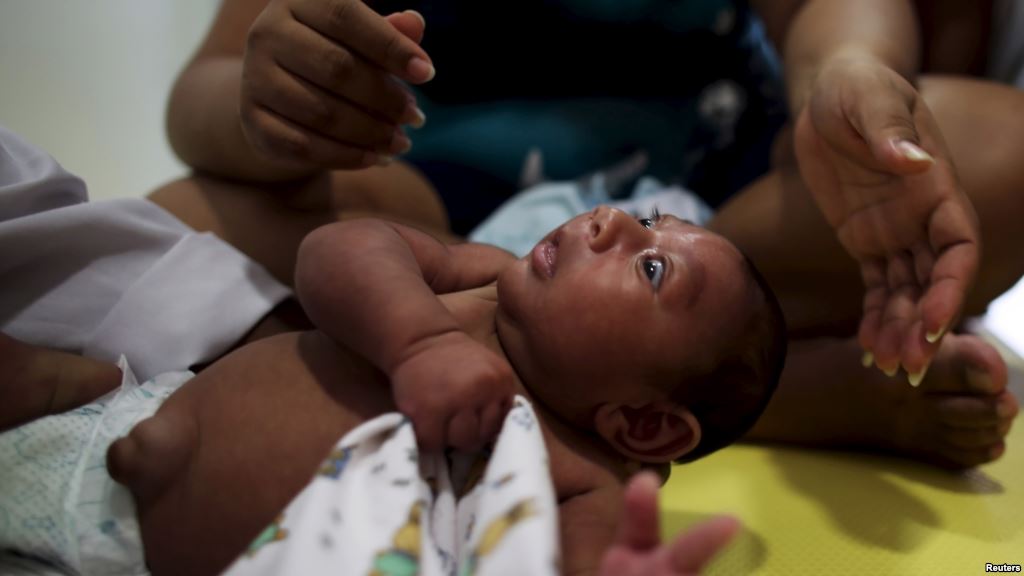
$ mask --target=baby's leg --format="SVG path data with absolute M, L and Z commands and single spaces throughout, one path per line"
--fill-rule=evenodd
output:
M 951 468 L 974 466 L 999 458 L 1005 449 L 1003 441 L 1018 410 L 1018 402 L 1007 388 L 1007 368 L 995 349 L 976 336 L 950 334 L 946 337 L 925 379 L 918 388 L 912 388 L 903 376 L 889 378 L 875 368 L 863 368 L 860 363 L 861 351 L 854 340 L 821 339 L 800 341 L 793 346 L 778 392 L 747 439 L 778 441 L 810 446 L 871 449 L 906 455 Z
M 111 475 L 130 489 L 137 505 L 147 560 L 153 574 L 212 574 L 224 569 L 308 482 L 325 456 L 343 435 L 360 423 L 393 409 L 389 391 L 378 372 L 316 331 L 275 336 L 246 345 L 208 367 L 169 398 L 153 418 L 139 423 L 129 436 L 113 444 L 107 456 Z
M 292 285 L 296 251 L 303 237 L 315 228 L 334 221 L 369 216 L 392 220 L 421 229 L 436 236 L 448 238 L 448 222 L 443 206 L 430 184 L 412 168 L 397 162 L 388 166 L 355 171 L 334 171 L 313 179 L 281 184 L 259 186 L 197 175 L 170 183 L 151 193 L 148 198 L 196 230 L 215 234 L 264 266 L 282 283 Z

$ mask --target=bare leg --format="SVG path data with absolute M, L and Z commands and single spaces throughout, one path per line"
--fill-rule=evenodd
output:
M 394 220 L 442 237 L 448 237 L 448 223 L 443 206 L 430 184 L 413 169 L 400 163 L 357 171 L 335 171 L 312 180 L 262 187 L 199 175 L 172 182 L 151 193 L 149 199 L 167 210 L 197 231 L 212 232 L 264 266 L 281 282 L 291 285 L 297 248 L 303 237 L 316 227 L 339 220 L 370 216 Z
M 921 387 L 913 388 L 901 377 L 888 378 L 879 370 L 861 367 L 859 348 L 854 340 L 822 338 L 798 341 L 793 344 L 779 391 L 747 439 L 790 443 L 815 447 L 865 449 L 905 455 L 950 468 L 973 466 L 999 458 L 1005 449 L 1003 441 L 1018 410 L 1018 403 L 1007 387 L 1007 368 L 995 349 L 974 335 L 948 335 Z

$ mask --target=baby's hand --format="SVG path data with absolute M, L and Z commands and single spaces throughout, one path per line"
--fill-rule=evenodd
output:
M 734 519 L 726 517 L 712 519 L 690 529 L 668 544 L 661 544 L 659 535 L 657 497 L 658 481 L 654 474 L 645 472 L 633 477 L 626 489 L 624 515 L 617 540 L 605 553 L 598 572 L 599 576 L 625 576 L 632 575 L 655 576 L 683 576 L 699 574 L 704 567 L 737 533 L 740 524 Z
M 514 388 L 513 372 L 508 362 L 460 330 L 432 337 L 418 345 L 418 350 L 398 364 L 390 376 L 395 401 L 399 411 L 411 419 L 421 449 L 429 451 L 452 447 L 463 450 L 475 450 L 495 437 L 511 404 Z

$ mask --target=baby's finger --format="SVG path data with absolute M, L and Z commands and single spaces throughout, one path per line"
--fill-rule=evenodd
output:
M 657 492 L 659 483 L 656 475 L 648 471 L 636 474 L 629 482 L 624 493 L 624 509 L 617 539 L 619 544 L 636 551 L 646 551 L 654 548 L 659 545 L 660 539 L 658 521 Z
M 432 80 L 435 69 L 425 51 L 415 42 L 400 32 L 390 23 L 359 0 L 299 0 L 294 7 L 296 18 L 331 39 L 356 51 L 369 61 L 404 80 L 417 84 Z
M 287 33 L 289 39 L 288 43 L 280 42 L 281 48 L 274 55 L 275 62 L 288 71 L 327 91 L 342 97 L 383 120 L 393 124 L 416 122 L 414 107 L 411 103 L 412 95 L 397 81 L 359 56 L 297 22 L 291 22 L 281 33 Z
M 433 452 L 445 449 L 445 436 L 447 429 L 447 419 L 442 417 L 428 416 L 420 416 L 411 418 L 419 447 L 423 452 Z
M 698 574 L 712 558 L 733 539 L 740 529 L 740 524 L 737 519 L 730 517 L 719 517 L 704 522 L 690 529 L 685 533 L 679 536 L 671 544 L 672 567 L 678 572 L 684 574 Z
M 484 441 L 489 441 L 497 437 L 500 432 L 504 422 L 505 414 L 501 404 L 490 404 L 483 409 L 480 418 L 480 426 L 481 436 Z
M 474 410 L 462 410 L 457 413 L 449 420 L 447 428 L 447 445 L 464 451 L 468 451 L 478 449 L 482 444 L 480 436 L 480 424 L 479 419 Z

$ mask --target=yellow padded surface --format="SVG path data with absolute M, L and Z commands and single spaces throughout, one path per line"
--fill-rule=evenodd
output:
M 713 562 L 707 573 L 726 575 L 786 575 L 813 574 L 846 575 L 965 575 L 985 573 L 985 563 L 1024 564 L 1024 424 L 1017 422 L 1007 440 L 1007 451 L 999 461 L 964 473 L 950 473 L 898 458 L 738 444 L 693 464 L 675 468 L 667 485 L 661 490 L 662 531 L 665 538 L 700 520 L 722 513 L 737 516 L 745 527 L 734 543 Z

